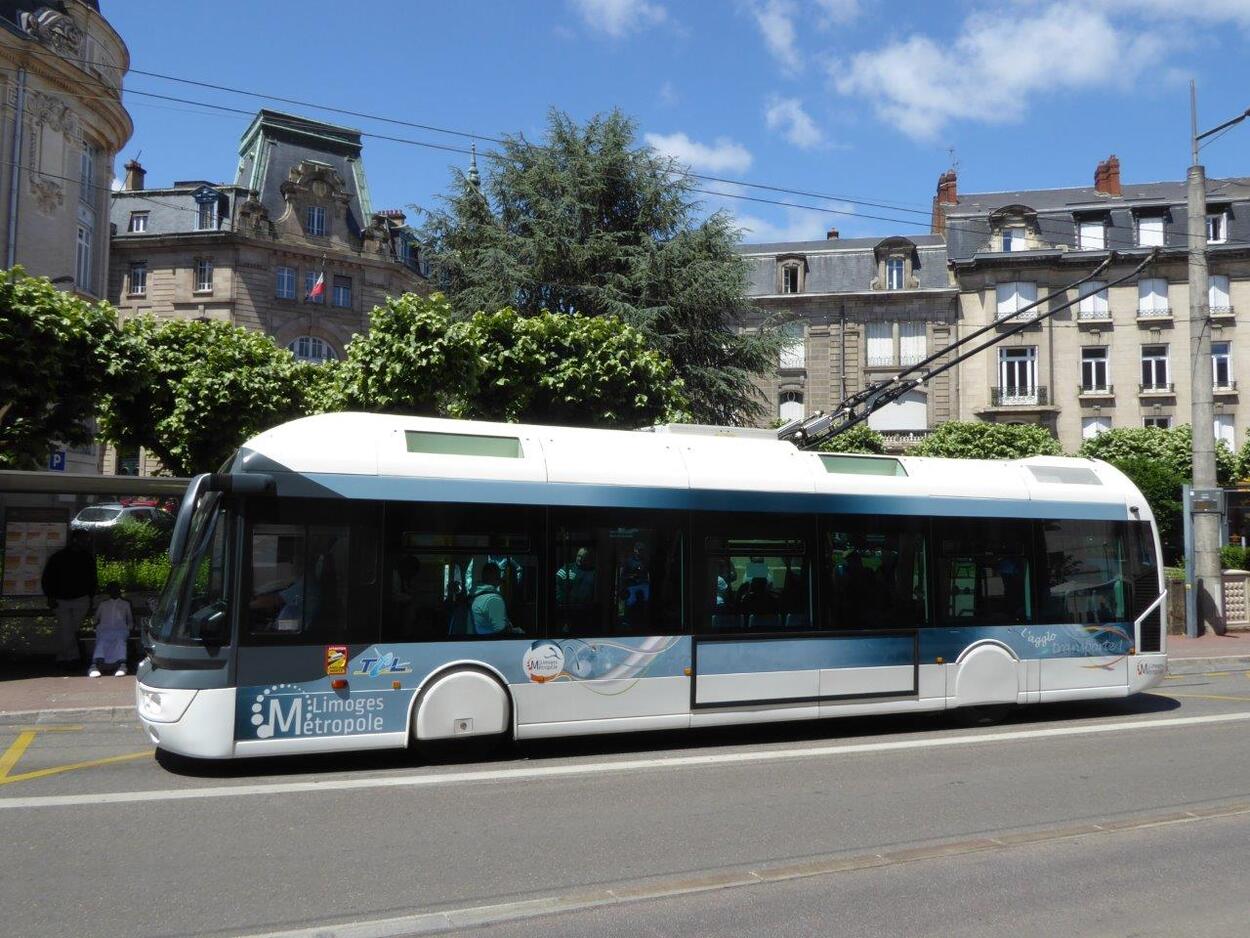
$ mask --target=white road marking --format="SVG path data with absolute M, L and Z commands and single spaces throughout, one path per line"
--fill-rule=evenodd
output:
M 411 787 L 436 787 L 478 782 L 509 782 L 544 778 L 615 774 L 619 773 L 748 764 L 912 750 L 934 749 L 1127 732 L 1173 729 L 1192 726 L 1250 721 L 1250 711 L 1202 716 L 1142 720 L 951 736 L 941 736 L 898 741 L 638 759 L 590 763 L 372 777 L 143 791 L 109 792 L 76 795 L 0 798 L 0 809 L 111 805 L 267 795 Z

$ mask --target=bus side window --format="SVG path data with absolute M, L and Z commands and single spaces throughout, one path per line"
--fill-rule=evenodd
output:
M 825 519 L 822 524 L 822 552 L 825 626 L 833 629 L 888 628 L 908 628 L 925 625 L 928 621 L 928 601 L 926 543 L 922 525 L 910 519 L 875 516 L 841 516 Z
M 1013 519 L 936 517 L 933 522 L 937 577 L 937 610 L 942 623 L 950 625 L 993 625 L 1026 624 L 1034 622 L 1034 540 L 1032 523 Z
M 807 631 L 813 627 L 810 568 L 812 555 L 810 538 L 803 536 L 811 520 L 716 514 L 701 524 L 702 570 L 700 630 L 713 633 L 795 631 Z
M 338 638 L 346 623 L 349 558 L 349 535 L 346 526 L 258 525 L 253 528 L 251 540 L 251 593 L 248 604 L 248 628 L 254 634 Z

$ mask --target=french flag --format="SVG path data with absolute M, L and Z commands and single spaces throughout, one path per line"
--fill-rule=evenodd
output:
M 305 302 L 319 302 L 324 295 L 325 283 L 324 271 L 321 271 L 305 298 Z

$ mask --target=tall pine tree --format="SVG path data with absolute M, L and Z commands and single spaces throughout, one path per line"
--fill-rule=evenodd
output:
M 459 317 L 511 307 L 526 316 L 546 311 L 615 316 L 644 332 L 652 346 L 672 361 L 684 383 L 693 419 L 704 423 L 739 424 L 760 419 L 763 403 L 752 378 L 773 369 L 779 340 L 772 330 L 740 334 L 736 327 L 748 311 L 746 262 L 734 251 L 739 232 L 723 212 L 701 220 L 691 181 L 672 160 L 636 143 L 636 123 L 618 111 L 578 124 L 562 112 L 551 111 L 545 144 L 534 146 L 519 136 L 505 137 L 500 152 L 489 155 L 486 181 L 479 180 L 476 162 L 466 174 L 456 170 L 442 209 L 429 212 L 424 232 L 434 272 Z

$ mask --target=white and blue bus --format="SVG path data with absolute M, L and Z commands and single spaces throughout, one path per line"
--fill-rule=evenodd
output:
M 145 639 L 149 654 L 138 671 L 137 706 L 144 727 L 157 746 L 190 757 L 219 758 L 409 746 L 423 741 L 505 735 L 517 739 L 1120 697 L 1157 685 L 1166 669 L 1159 541 L 1146 500 L 1119 471 L 1101 462 L 1063 458 L 992 462 L 807 453 L 774 438 L 680 427 L 633 433 L 362 414 L 334 414 L 298 419 L 252 438 L 221 473 L 196 477 L 184 498 L 171 547 L 173 569 Z

